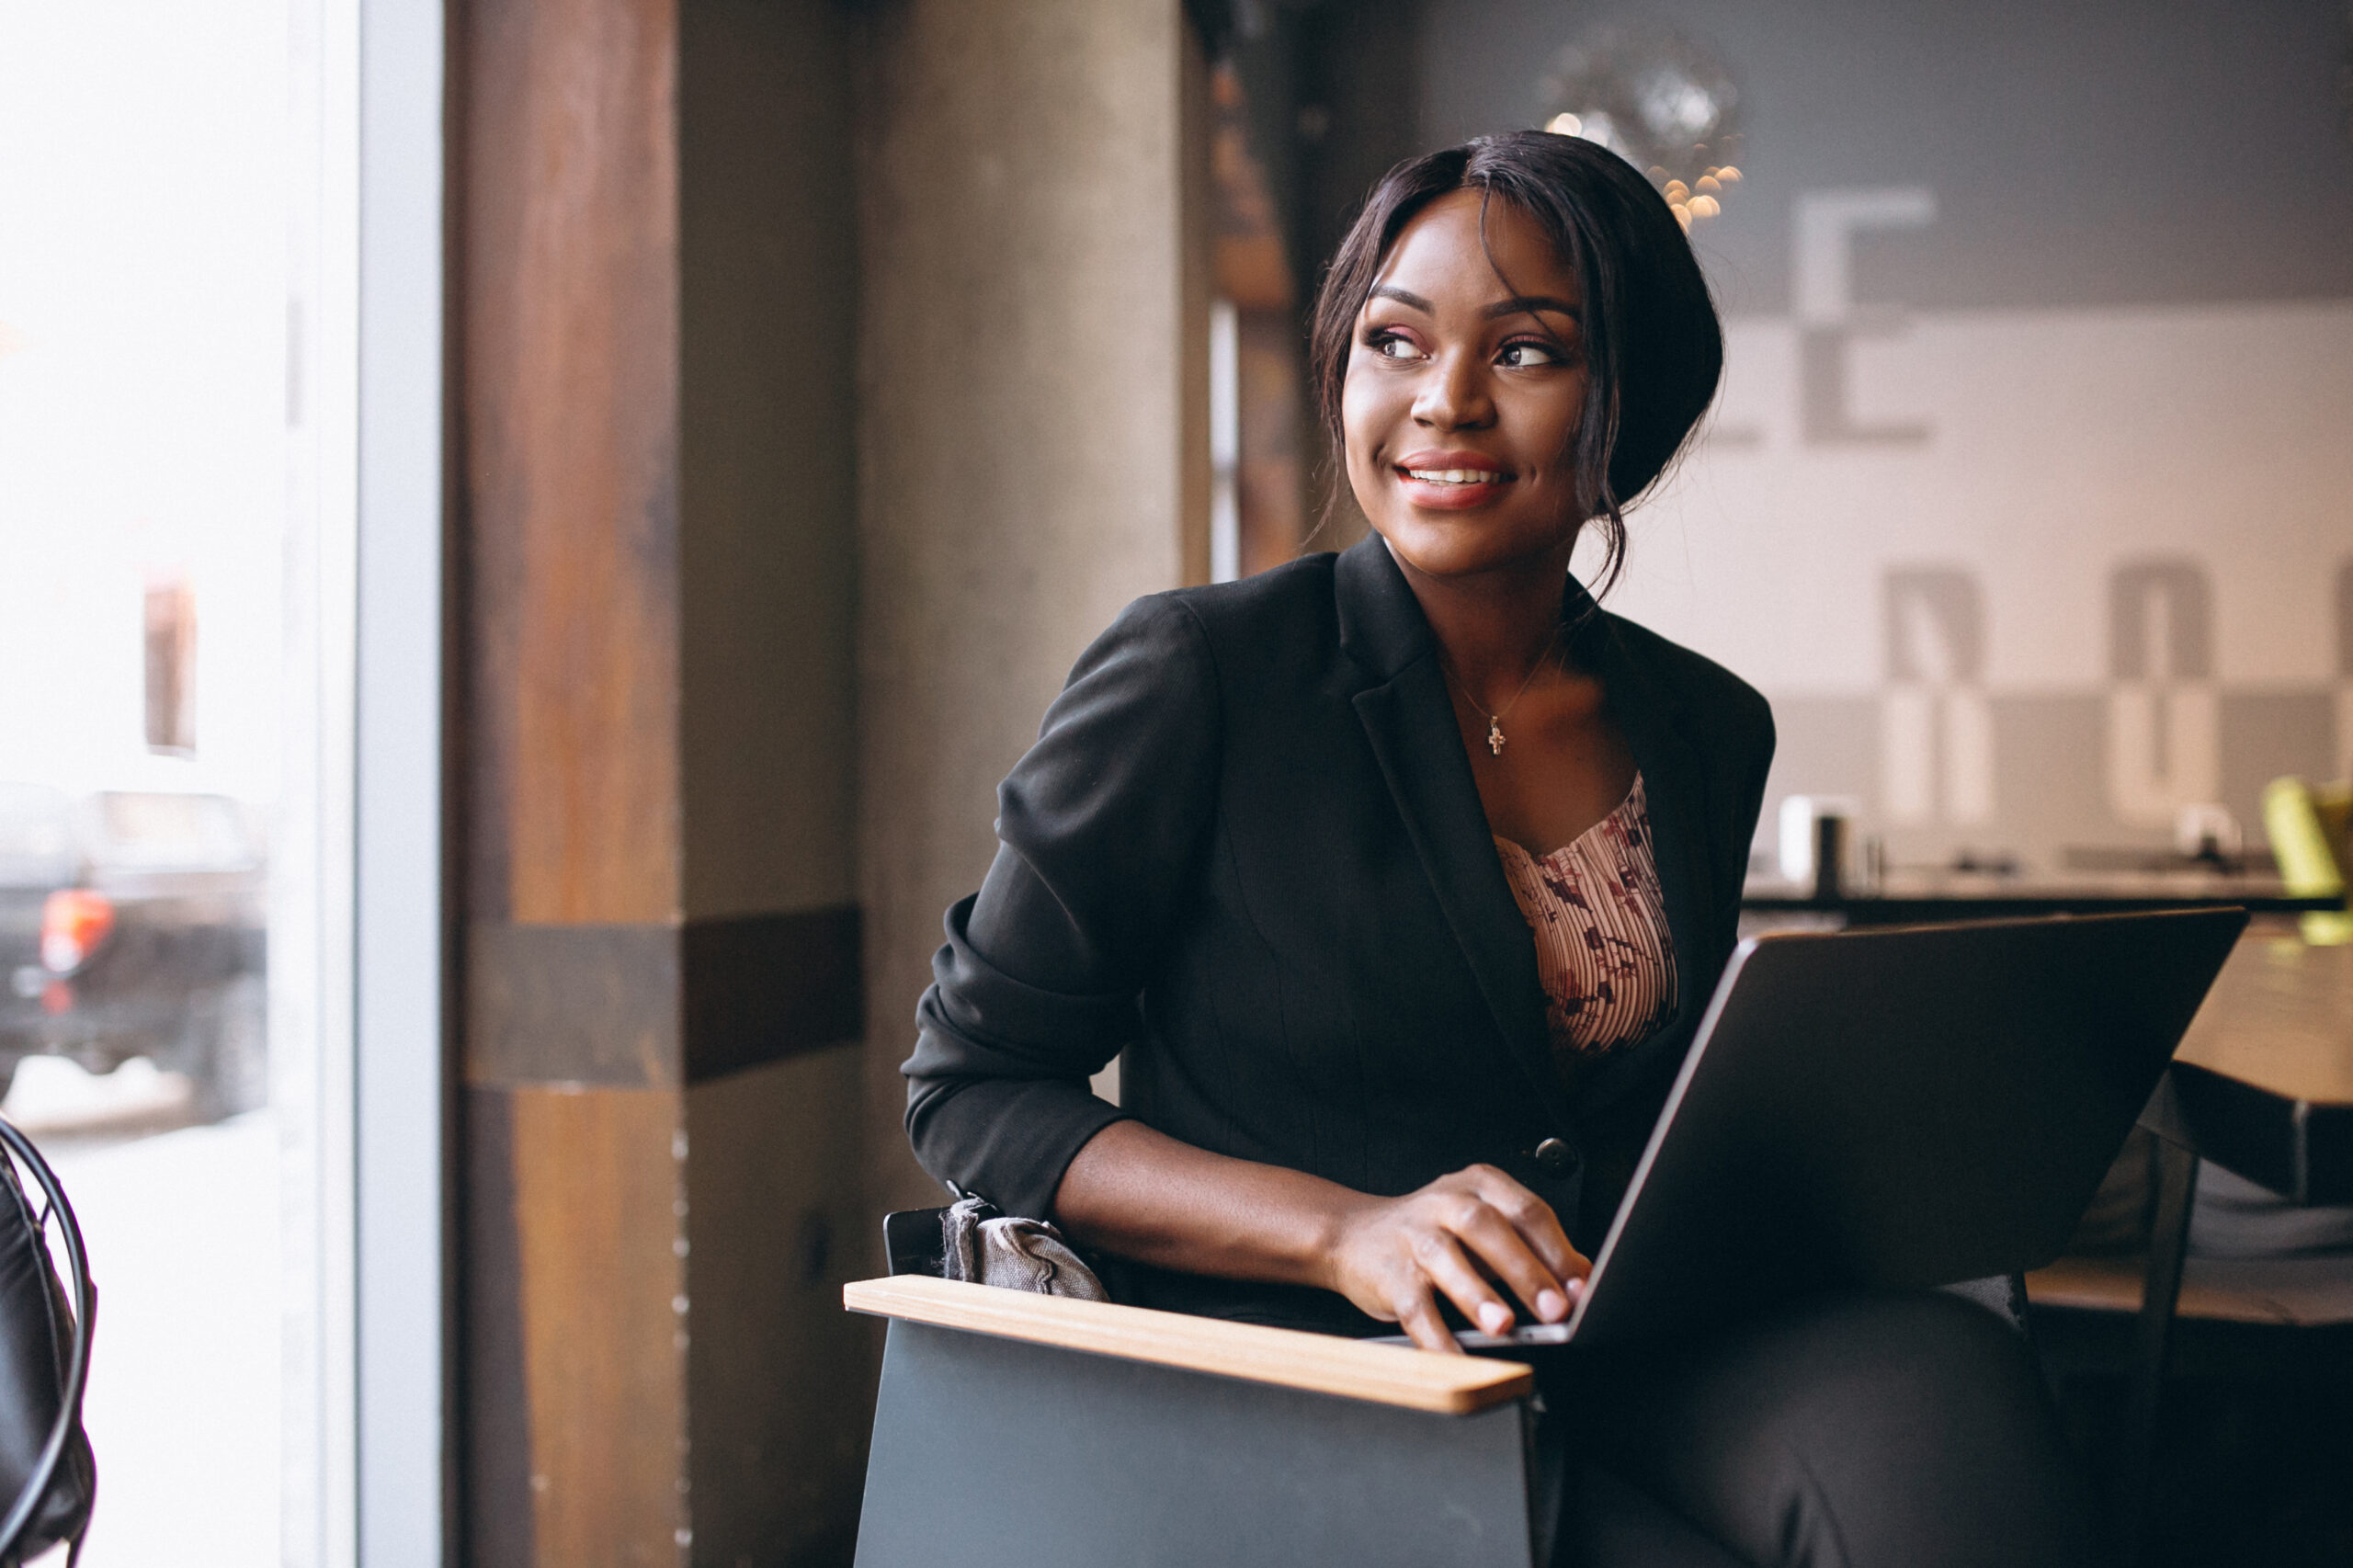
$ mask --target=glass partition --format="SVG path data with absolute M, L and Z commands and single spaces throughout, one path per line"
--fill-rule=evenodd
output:
M 0 1063 L 6 1109 L 49 1153 L 78 1210 L 104 1300 L 85 1414 L 102 1483 L 85 1562 L 94 1567 L 349 1562 L 350 1211 L 351 289 L 353 22 L 343 6 L 252 0 L 190 7 L 142 0 L 0 9 Z

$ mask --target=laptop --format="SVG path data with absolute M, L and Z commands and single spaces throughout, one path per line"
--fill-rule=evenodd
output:
M 1622 1343 L 1685 1332 L 1818 1290 L 1926 1288 L 2027 1271 L 2060 1255 L 2248 918 L 2229 908 L 1819 933 L 1774 933 L 1743 940 L 1722 976 L 1571 1318 L 1497 1336 L 1462 1333 L 1465 1348 L 1507 1353 L 1527 1346 Z

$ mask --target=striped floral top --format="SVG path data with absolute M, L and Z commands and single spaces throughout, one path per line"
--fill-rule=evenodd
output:
M 1666 1021 L 1676 1007 L 1676 967 L 1654 857 L 1643 784 L 1639 774 L 1624 802 L 1573 842 L 1539 858 L 1502 836 L 1495 841 L 1516 900 L 1533 934 L 1554 1055 L 1566 1078 L 1577 1065 L 1643 1039 Z

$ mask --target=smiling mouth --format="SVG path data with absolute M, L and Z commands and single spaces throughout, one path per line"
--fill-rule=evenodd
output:
M 1398 471 L 1407 477 L 1423 483 L 1439 484 L 1472 485 L 1503 482 L 1509 476 L 1495 471 L 1473 469 L 1422 469 L 1402 468 Z

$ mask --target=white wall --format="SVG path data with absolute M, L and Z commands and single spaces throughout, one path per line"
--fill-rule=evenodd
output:
M 1968 842 L 2051 859 L 2064 846 L 2161 837 L 2176 806 L 2219 798 L 2253 827 L 2256 790 L 2274 772 L 2334 772 L 2353 738 L 2337 733 L 2339 574 L 2353 560 L 2353 301 L 2153 309 L 1945 312 L 1884 318 L 1891 334 L 1853 346 L 1852 412 L 1864 426 L 1912 426 L 1917 438 L 1865 445 L 1807 438 L 1796 318 L 1746 317 L 1733 324 L 1719 432 L 1632 523 L 1632 563 L 1615 608 L 1725 662 L 1799 716 L 1776 793 L 1804 787 L 1861 794 L 1875 824 L 1925 855 Z M 2209 659 L 2158 660 L 2148 693 L 2118 668 L 2118 574 L 2145 564 L 2194 572 L 2211 591 Z M 1977 588 L 1983 651 L 1961 659 L 1914 601 L 1890 607 L 1891 573 L 1943 569 Z M 1980 742 L 1953 733 L 1943 713 L 1975 701 L 1989 714 Z M 2136 701 L 2172 715 L 2165 741 L 2133 714 Z M 2000 717 L 2040 710 L 2044 721 L 2006 737 Z M 2096 790 L 2048 787 L 2094 767 Z M 1855 732 L 1842 743 L 1808 723 Z
M 1450 0 L 1425 10 L 1419 132 L 1426 145 L 1542 121 L 1546 68 L 1562 47 L 1610 25 L 1673 28 L 1737 82 L 1742 177 L 1692 239 L 1728 318 L 1727 382 L 1712 434 L 1664 494 L 1631 517 L 1631 553 L 1614 607 L 1722 660 L 1773 699 L 1782 735 L 1772 791 L 1851 795 L 1901 863 L 2003 850 L 2053 870 L 2068 847 L 2162 844 L 2179 805 L 2216 800 L 2255 831 L 2267 778 L 2353 771 L 2353 135 L 2333 65 L 2353 49 L 2353 21 L 2337 0 L 2152 0 L 2126 14 L 2006 0 L 1796 0 L 1766 8 L 1726 0 Z

